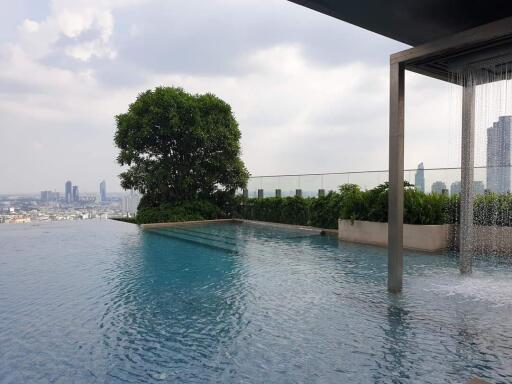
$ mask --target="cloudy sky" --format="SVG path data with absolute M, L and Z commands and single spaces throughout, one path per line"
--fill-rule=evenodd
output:
M 213 92 L 231 104 L 242 131 L 243 158 L 252 175 L 379 169 L 387 169 L 388 97 L 388 62 L 390 54 L 407 46 L 283 0 L 96 0 L 10 1 L 4 4 L 0 19 L 0 193 L 35 192 L 45 189 L 61 191 L 67 178 L 79 185 L 82 192 L 96 191 L 99 182 L 105 178 L 111 191 L 120 190 L 117 176 L 121 169 L 115 164 L 116 150 L 113 144 L 114 115 L 124 112 L 139 92 L 159 85 L 180 86 L 191 92 Z M 406 115 L 406 167 L 415 167 L 420 160 L 428 167 L 457 166 L 459 159 L 457 148 L 458 135 L 453 117 L 453 86 L 408 73 Z

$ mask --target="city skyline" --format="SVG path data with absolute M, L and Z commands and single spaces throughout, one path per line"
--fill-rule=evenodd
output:
M 67 203 L 79 201 L 81 193 L 80 192 L 79 185 L 73 184 L 71 180 L 67 180 L 64 185 L 64 190 L 62 195 L 64 196 L 63 200 L 67 202 Z M 106 183 L 103 179 L 99 184 L 99 192 L 84 192 L 83 195 L 98 195 L 102 201 L 107 201 L 107 194 Z M 57 201 L 61 193 L 55 189 L 46 189 L 40 191 L 41 200 L 46 201 L 50 200 L 56 197 Z M 129 191 L 124 190 L 115 193 L 131 192 Z
M 487 187 L 491 192 L 502 193 L 510 192 L 511 188 L 511 172 L 512 116 L 500 116 L 498 121 L 494 122 L 492 127 L 487 129 Z

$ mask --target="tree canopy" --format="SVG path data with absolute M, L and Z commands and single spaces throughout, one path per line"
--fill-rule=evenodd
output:
M 240 142 L 241 134 L 229 104 L 212 94 L 192 95 L 180 88 L 168 87 L 159 87 L 139 94 L 135 102 L 130 105 L 127 112 L 116 116 L 117 128 L 115 136 L 115 143 L 120 150 L 117 160 L 120 165 L 129 167 L 120 174 L 122 188 L 134 189 L 143 194 L 146 205 L 157 206 L 163 203 L 188 201 L 200 198 L 210 198 L 219 193 L 233 194 L 237 188 L 245 187 L 249 174 L 241 158 Z

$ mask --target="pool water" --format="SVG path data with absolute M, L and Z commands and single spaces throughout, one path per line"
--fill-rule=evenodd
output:
M 0 225 L 0 383 L 463 383 L 475 376 L 496 383 L 512 382 L 512 273 L 510 266 L 478 261 L 472 277 L 461 277 L 457 271 L 457 261 L 453 256 L 406 253 L 404 293 L 396 296 L 386 293 L 386 249 L 350 244 L 309 232 L 286 230 L 247 224 L 223 224 L 144 231 L 134 225 L 112 221 L 88 221 L 29 225 Z

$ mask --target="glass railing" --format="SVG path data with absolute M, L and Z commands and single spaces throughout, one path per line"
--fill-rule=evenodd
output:
M 331 173 L 275 175 L 251 176 L 247 188 L 248 197 L 270 197 L 279 196 L 283 197 L 299 195 L 310 197 L 326 194 L 330 191 L 337 191 L 342 184 L 356 184 L 363 190 L 371 189 L 388 180 L 388 170 L 373 170 L 369 171 L 335 172 Z M 427 193 L 445 193 L 450 195 L 460 193 L 461 168 L 428 168 L 423 170 L 423 177 L 417 178 L 418 169 L 405 169 L 404 174 L 404 180 Z M 489 167 L 479 166 L 474 168 L 475 192 L 482 195 L 487 188 L 492 192 L 507 193 L 510 189 L 511 166 L 497 167 Z M 488 173 L 492 179 L 487 180 Z M 421 184 L 422 178 L 424 180 L 422 189 Z

